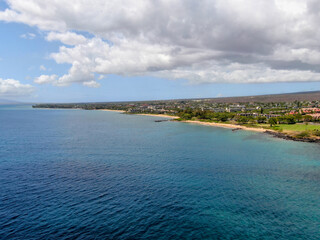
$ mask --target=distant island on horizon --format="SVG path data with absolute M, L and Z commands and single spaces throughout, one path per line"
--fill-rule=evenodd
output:
M 29 103 L 25 103 L 17 101 L 6 99 L 0 99 L 0 105 L 12 105 L 23 104 L 27 104 Z

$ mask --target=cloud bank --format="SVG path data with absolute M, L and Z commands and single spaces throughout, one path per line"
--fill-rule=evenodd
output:
M 64 76 L 43 75 L 36 79 L 36 83 L 51 83 L 58 86 L 64 86 L 74 83 L 81 83 L 86 86 L 95 87 L 100 86 L 95 76 L 99 74 L 103 75 L 114 74 L 130 76 L 153 76 L 171 79 L 186 79 L 193 83 L 254 83 L 320 81 L 320 33 L 318 29 L 320 21 L 320 2 L 315 0 L 204 0 L 200 2 L 191 0 L 133 0 L 94 0 L 90 1 L 72 0 L 67 1 L 59 0 L 52 1 L 34 0 L 7 0 L 9 7 L 0 13 L 0 20 L 8 22 L 18 22 L 33 26 L 45 32 L 47 41 L 60 41 L 62 45 L 59 51 L 50 55 L 58 64 L 71 64 L 69 71 Z
M 27 96 L 33 93 L 34 91 L 34 87 L 28 84 L 22 84 L 18 81 L 13 79 L 4 79 L 0 78 L 0 97 L 14 97 Z

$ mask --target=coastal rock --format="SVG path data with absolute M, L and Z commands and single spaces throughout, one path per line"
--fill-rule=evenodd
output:
M 297 138 L 293 136 L 288 135 L 284 133 L 278 132 L 270 131 L 266 130 L 268 131 L 265 131 L 265 133 L 273 136 L 279 138 L 287 140 L 290 140 L 302 142 L 319 143 L 320 143 L 320 139 L 308 138 Z

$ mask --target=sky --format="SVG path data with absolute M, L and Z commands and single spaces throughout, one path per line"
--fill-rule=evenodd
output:
M 320 2 L 316 0 L 204 0 L 200 1 L 188 0 L 92 0 L 88 1 L 80 0 L 0 0 L 0 99 L 7 99 L 30 102 L 80 102 L 125 101 L 167 99 L 240 96 L 320 90 L 320 32 L 318 28 L 320 21 Z

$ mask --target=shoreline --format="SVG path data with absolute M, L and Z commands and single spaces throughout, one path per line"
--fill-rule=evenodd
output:
M 282 139 L 300 142 L 316 143 L 320 143 L 320 138 L 313 138 L 309 137 L 307 138 L 297 138 L 293 136 L 289 133 L 287 132 L 280 132 L 273 130 L 269 129 L 257 128 L 252 128 L 244 126 L 232 124 L 217 123 L 209 122 L 205 122 L 188 120 L 186 121 L 182 121 L 180 122 L 189 123 L 193 123 L 195 124 L 208 126 L 219 127 L 237 130 L 253 131 L 256 132 L 267 134 L 273 137 Z
M 253 131 L 257 132 L 266 133 L 267 131 L 274 132 L 276 131 L 272 130 L 268 130 L 261 128 L 252 128 L 240 125 L 232 124 L 223 123 L 205 122 L 197 121 L 188 120 L 184 121 L 180 121 L 186 123 L 191 123 L 208 126 L 219 127 L 233 129 L 244 130 L 249 131 Z
M 235 129 L 259 132 L 265 133 L 267 131 L 274 132 L 276 132 L 272 130 L 268 130 L 260 128 L 252 128 L 240 125 L 223 123 L 205 122 L 197 121 L 188 120 L 184 121 L 178 121 L 180 122 L 187 123 L 191 123 L 208 126 L 220 127 L 224 128 Z M 161 114 L 146 114 L 140 113 L 142 114 L 131 114 L 134 115 L 148 116 L 157 117 L 161 117 L 166 118 L 177 119 L 180 117 L 176 116 Z M 115 110 L 103 109 L 99 109 L 99 111 L 108 111 L 124 113 L 126 112 L 122 110 Z
M 183 121 L 178 121 L 184 123 L 188 123 L 206 126 L 225 128 L 233 130 L 242 130 L 255 132 L 267 134 L 274 137 L 286 140 L 314 143 L 320 143 L 320 138 L 296 138 L 289 133 L 287 132 L 280 132 L 273 130 L 270 129 L 256 128 L 233 124 L 225 123 L 206 122 L 190 120 L 187 120 Z M 173 120 L 178 118 L 180 117 L 176 116 L 161 114 L 146 114 L 140 113 L 142 114 L 131 114 L 134 115 L 149 116 L 153 117 L 157 117 L 168 118 Z M 122 110 L 99 109 L 96 110 L 101 111 L 108 111 L 122 113 L 126 113 L 126 111 Z
M 180 117 L 176 116 L 169 115 L 163 114 L 132 114 L 135 115 L 147 116 L 158 117 L 169 118 L 173 119 L 177 119 Z
M 155 117 L 161 117 L 166 118 L 177 119 L 180 117 L 176 116 L 169 115 L 163 114 L 146 114 L 140 113 L 142 114 L 134 114 L 136 113 L 130 115 L 132 115 L 150 116 Z M 126 111 L 122 110 L 116 110 L 102 109 L 98 109 L 98 111 L 109 111 L 123 113 L 127 113 Z M 130 114 L 129 112 L 128 114 Z
M 93 110 L 102 111 L 107 111 L 116 112 L 123 113 L 126 111 L 122 110 L 118 110 L 104 109 L 95 109 Z

